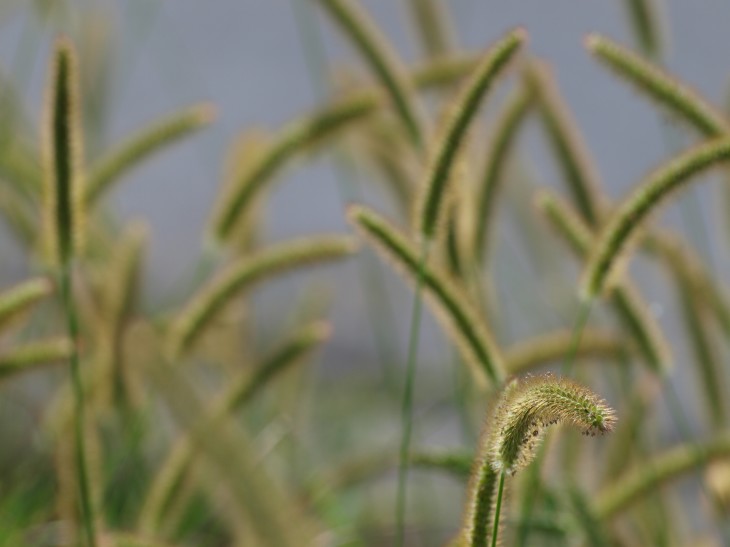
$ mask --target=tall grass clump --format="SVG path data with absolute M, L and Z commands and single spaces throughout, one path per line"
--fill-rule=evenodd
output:
M 482 52 L 467 46 L 489 40 L 482 3 L 408 0 L 400 5 L 359 0 L 293 0 L 286 10 L 268 4 L 215 30 L 240 62 L 261 61 L 266 76 L 211 49 L 169 37 L 171 12 L 150 3 L 130 3 L 114 18 L 103 7 L 53 2 L 0 2 L 0 192 L 0 239 L 5 267 L 0 273 L 0 545 L 111 546 L 261 545 L 650 546 L 730 544 L 727 366 L 730 336 L 730 290 L 727 285 L 727 212 L 716 197 L 730 158 L 730 117 L 701 87 L 718 79 L 693 71 L 690 85 L 683 59 L 700 41 L 669 42 L 672 11 L 650 0 L 628 0 L 610 9 L 626 16 L 628 47 L 595 31 L 593 7 L 577 14 L 552 5 L 556 21 L 573 17 L 596 73 L 554 55 L 541 20 L 512 7 L 541 43 L 531 55 L 527 28 L 502 29 Z M 631 88 L 666 114 L 652 133 L 638 127 L 646 118 L 627 114 L 600 68 Z M 202 9 L 196 29 L 205 40 L 220 9 L 213 4 L 175 12 L 176 24 Z M 152 70 L 165 105 L 135 81 Z M 674 208 L 680 191 L 691 187 L 696 199 L 693 212 Z M 137 216 L 158 206 L 170 212 L 173 224 Z M 41 83 L 34 68 L 49 49 L 48 74 Z M 271 52 L 259 37 L 292 35 Z M 212 53 L 216 61 L 198 74 L 195 60 Z M 595 123 L 620 118 L 623 134 Z M 260 100 L 292 102 L 267 113 Z M 202 77 L 225 73 L 226 90 Z M 167 175 L 175 180 L 174 195 L 158 185 Z M 704 71 L 717 60 L 702 50 Z M 258 20 L 267 8 L 284 16 Z M 282 64 L 288 50 L 297 70 Z

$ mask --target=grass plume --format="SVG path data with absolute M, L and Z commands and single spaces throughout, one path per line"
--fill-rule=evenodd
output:
M 730 130 L 730 122 L 719 109 L 710 104 L 688 86 L 655 64 L 643 59 L 628 49 L 598 34 L 591 34 L 586 39 L 586 47 L 595 58 L 610 68 L 619 76 L 631 83 L 640 91 L 669 111 L 669 113 L 691 126 L 707 138 L 727 134 Z
M 103 194 L 107 192 L 113 184 L 127 173 L 160 150 L 186 137 L 208 125 L 215 119 L 215 110 L 212 105 L 207 103 L 193 106 L 158 122 L 142 130 L 114 148 L 103 157 L 90 167 L 85 190 L 85 199 L 88 206 L 93 206 Z
M 402 122 L 409 138 L 416 148 L 423 148 L 424 142 L 420 117 L 413 99 L 415 95 L 410 88 L 410 82 L 395 53 L 365 12 L 357 4 L 354 0 L 319 0 L 321 4 L 331 16 L 341 27 L 346 35 L 355 45 L 382 85 Z
M 631 193 L 610 216 L 601 232 L 586 265 L 579 295 L 584 299 L 591 299 L 601 292 L 610 281 L 611 275 L 631 239 L 635 237 L 647 216 L 658 207 L 663 200 L 676 191 L 680 189 L 694 177 L 706 170 L 730 159 L 730 138 L 719 138 L 699 145 L 679 155 L 663 165 L 638 184 Z
M 434 237 L 439 220 L 446 190 L 451 178 L 451 172 L 469 127 L 476 116 L 482 102 L 495 82 L 507 67 L 514 56 L 527 41 L 527 34 L 524 29 L 518 28 L 508 33 L 488 49 L 450 107 L 450 111 L 442 131 L 442 135 L 427 171 L 421 208 L 417 220 L 419 233 L 428 240 Z
M 495 385 L 499 385 L 504 377 L 503 359 L 488 329 L 466 298 L 448 278 L 434 268 L 427 265 L 422 270 L 424 291 L 428 301 L 432 304 L 436 317 L 442 324 L 455 342 L 465 361 L 470 364 L 478 380 L 486 379 Z M 411 283 L 415 283 L 420 268 L 418 252 L 411 243 L 388 222 L 376 213 L 363 206 L 350 206 L 348 210 L 348 219 L 365 237 L 375 250 L 391 261 L 397 268 Z
M 355 251 L 355 246 L 351 238 L 336 236 L 320 236 L 279 244 L 241 258 L 226 267 L 199 291 L 176 316 L 170 330 L 168 342 L 169 355 L 175 359 L 181 355 L 213 320 L 217 313 L 234 298 L 256 283 L 270 279 L 275 276 L 301 267 L 343 258 Z

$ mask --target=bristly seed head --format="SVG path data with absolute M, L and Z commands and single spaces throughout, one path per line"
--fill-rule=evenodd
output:
M 490 465 L 496 471 L 504 471 L 512 474 L 532 461 L 535 449 L 548 426 L 562 422 L 566 422 L 577 426 L 583 430 L 583 434 L 592 436 L 612 430 L 616 419 L 613 410 L 597 395 L 589 389 L 566 378 L 557 378 L 550 374 L 546 374 L 513 381 L 505 388 L 499 401 L 492 423 L 492 428 L 488 443 Z

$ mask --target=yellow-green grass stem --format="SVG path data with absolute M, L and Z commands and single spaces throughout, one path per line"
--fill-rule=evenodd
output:
M 505 476 L 505 471 L 501 471 L 500 475 L 497 494 L 495 511 L 493 528 L 492 532 L 491 547 L 497 547 L 497 544 L 499 532 L 499 522 L 504 488 Z

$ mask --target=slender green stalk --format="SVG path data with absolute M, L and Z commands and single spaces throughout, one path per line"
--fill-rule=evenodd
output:
M 71 381 L 75 405 L 75 410 L 73 414 L 75 463 L 77 468 L 85 536 L 88 547 L 94 547 L 96 543 L 95 518 L 91 498 L 85 442 L 85 400 L 78 348 L 79 330 L 78 320 L 72 292 L 71 266 L 67 263 L 61 267 L 59 278 L 59 284 L 65 315 L 68 337 L 72 342 L 72 349 L 70 357 Z
M 424 267 L 428 259 L 429 251 L 429 240 L 423 239 L 421 246 L 419 262 L 412 308 L 405 382 L 402 400 L 401 417 L 402 429 L 400 449 L 396 507 L 396 545 L 400 547 L 404 544 L 405 520 L 407 497 L 407 481 L 410 458 L 410 448 L 412 433 L 413 394 L 415 382 L 421 320 L 422 290 L 425 276 Z
M 569 350 L 562 367 L 563 375 L 567 376 L 571 375 L 575 360 L 581 341 L 581 337 L 588 320 L 593 302 L 592 299 L 581 303 L 573 330 L 573 338 Z
M 660 56 L 662 45 L 662 39 L 660 30 L 656 5 L 656 0 L 624 0 L 624 1 L 634 33 L 639 46 L 647 56 L 656 58 Z
M 374 336 L 383 373 L 384 381 L 389 388 L 395 388 L 393 364 L 398 361 L 396 345 L 397 335 L 393 309 L 388 296 L 381 266 L 371 254 L 364 253 L 358 255 L 358 275 L 367 308 L 367 314 Z M 326 55 L 317 23 L 314 19 L 314 12 L 299 0 L 290 0 L 295 14 L 311 82 L 320 100 L 326 99 L 328 94 L 326 63 Z M 355 165 L 342 148 L 337 148 L 334 155 L 333 164 L 340 199 L 343 206 L 350 202 L 359 201 L 361 193 Z
M 383 218 L 368 208 L 361 206 L 351 206 L 348 210 L 348 218 L 380 254 L 393 262 L 396 269 L 405 276 L 407 280 L 414 282 L 421 271 L 423 275 L 423 291 L 437 319 L 454 341 L 456 346 L 471 369 L 475 381 L 481 388 L 486 381 L 497 387 L 502 384 L 505 374 L 501 354 L 484 320 L 476 311 L 469 300 L 447 276 L 436 268 L 429 265 L 421 265 L 418 251 L 410 241 Z
M 421 45 L 428 57 L 439 57 L 444 55 L 450 50 L 453 40 L 451 24 L 444 2 L 440 0 L 410 0 L 408 4 L 417 28 Z
M 500 513 L 501 509 L 502 500 L 504 487 L 505 477 L 506 472 L 503 470 L 500 474 L 496 503 L 492 536 L 491 543 L 491 547 L 496 547 L 498 539 Z

